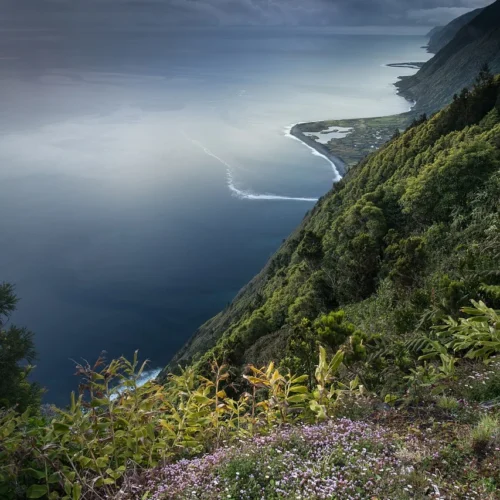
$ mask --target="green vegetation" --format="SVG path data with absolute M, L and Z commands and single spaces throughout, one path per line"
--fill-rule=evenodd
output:
M 482 457 L 486 455 L 489 450 L 495 450 L 500 442 L 500 422 L 498 417 L 493 417 L 489 415 L 485 415 L 480 420 L 476 426 L 471 430 L 471 445 L 476 454 Z
M 233 398 L 229 394 L 232 380 L 227 366 L 212 362 L 210 378 L 198 377 L 191 367 L 178 375 L 171 375 L 165 386 L 150 383 L 140 387 L 138 382 L 146 363 L 139 366 L 136 355 L 132 363 L 123 358 L 105 364 L 101 358 L 93 365 L 78 365 L 78 372 L 82 379 L 79 398 L 72 394 L 70 407 L 56 411 L 52 418 L 31 416 L 29 410 L 21 414 L 14 409 L 4 411 L 0 416 L 0 493 L 2 498 L 64 498 L 71 499 L 112 497 L 131 463 L 140 468 L 151 468 L 170 460 L 216 448 L 228 440 L 233 441 L 257 434 L 266 434 L 276 426 L 299 422 L 322 421 L 333 415 L 341 398 L 362 396 L 363 390 L 356 381 L 345 387 L 336 376 L 344 357 L 341 350 L 329 361 L 325 349 L 321 348 L 319 362 L 315 371 L 316 388 L 310 391 L 304 384 L 308 376 L 294 376 L 289 372 L 281 373 L 272 363 L 261 369 L 249 365 L 249 374 L 244 377 L 248 390 Z
M 497 309 L 500 304 L 496 288 L 500 283 L 499 254 L 500 146 L 499 97 L 500 79 L 484 76 L 477 81 L 475 91 L 461 93 L 450 106 L 431 118 L 415 121 L 404 134 L 397 134 L 379 151 L 371 155 L 357 166 L 320 201 L 257 277 L 243 290 L 229 307 L 203 326 L 172 362 L 172 369 L 179 363 L 194 363 L 201 371 L 214 357 L 237 367 L 251 361 L 257 351 L 260 364 L 279 359 L 305 370 L 311 350 L 311 336 L 319 341 L 321 335 L 316 326 L 318 319 L 332 311 L 344 310 L 345 319 L 356 332 L 356 344 L 364 346 L 355 367 L 371 390 L 387 385 L 387 393 L 405 376 L 421 354 L 423 335 L 449 315 L 457 322 L 462 307 L 470 305 L 470 299 L 481 300 Z
M 9 315 L 15 311 L 18 300 L 16 296 L 12 285 L 3 282 L 0 286 L 0 407 L 15 407 L 20 411 L 24 411 L 29 407 L 35 408 L 39 405 L 41 390 L 37 385 L 29 382 L 28 377 L 32 369 L 32 364 L 36 357 L 33 339 L 33 333 L 24 328 L 20 328 L 13 325 L 8 326 Z
M 367 390 L 355 369 L 356 361 L 365 357 L 363 350 L 329 348 L 349 338 L 350 346 L 357 334 L 339 312 L 322 317 L 313 327 L 320 333 L 319 358 L 312 374 L 295 375 L 286 368 L 277 368 L 272 361 L 265 367 L 248 366 L 242 379 L 236 378 L 227 365 L 211 362 L 208 377 L 197 375 L 193 366 L 169 376 L 165 386 L 152 382 L 142 386 L 137 383 L 146 365 L 120 358 L 108 364 L 101 358 L 93 365 L 77 365 L 81 380 L 79 396 L 71 395 L 71 405 L 64 410 L 54 409 L 53 416 L 38 416 L 29 411 L 4 410 L 0 415 L 0 495 L 6 499 L 42 498 L 67 500 L 117 498 L 171 499 L 176 498 L 239 498 L 244 499 L 283 498 L 301 491 L 304 499 L 363 497 L 377 495 L 400 500 L 425 495 L 429 487 L 461 497 L 492 498 L 500 485 L 498 447 L 500 436 L 498 411 L 463 402 L 464 388 L 457 383 L 456 370 L 487 365 L 498 371 L 500 349 L 481 351 L 481 361 L 471 365 L 466 359 L 478 360 L 478 349 L 485 341 L 485 324 L 489 326 L 490 338 L 498 337 L 496 319 L 500 313 L 478 303 L 460 325 L 446 323 L 436 328 L 441 340 L 429 341 L 416 369 L 410 370 L 406 393 L 396 396 L 386 393 L 384 400 L 400 409 L 384 408 L 379 394 Z M 469 322 L 477 321 L 481 335 L 479 341 Z M 206 452 L 211 455 L 189 461 L 190 457 Z M 363 419 L 378 420 L 376 425 L 364 423 Z M 442 422 L 454 421 L 453 427 Z

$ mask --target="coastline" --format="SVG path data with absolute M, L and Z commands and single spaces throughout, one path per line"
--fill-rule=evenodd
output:
M 409 62 L 405 63 L 393 63 L 385 64 L 384 67 L 397 68 L 401 68 L 414 69 L 418 70 L 426 63 L 422 62 Z
M 359 118 L 298 123 L 285 129 L 285 135 L 299 141 L 312 151 L 314 155 L 324 157 L 332 166 L 335 174 L 333 182 L 338 182 L 352 167 L 361 161 L 367 156 L 383 146 L 398 131 L 404 130 L 411 122 L 414 117 L 412 110 L 401 114 L 369 118 Z M 314 136 L 318 136 L 325 130 L 331 128 L 347 128 L 352 129 L 344 137 L 333 139 L 326 144 L 320 142 L 314 139 Z
M 314 155 L 323 157 L 331 164 L 334 172 L 334 183 L 338 181 L 345 176 L 349 169 L 369 154 L 380 148 L 392 137 L 395 132 L 403 130 L 409 125 L 414 117 L 414 109 L 416 102 L 413 96 L 405 95 L 400 91 L 397 84 L 403 77 L 399 77 L 397 81 L 392 84 L 396 87 L 396 94 L 406 100 L 410 105 L 409 111 L 395 115 L 390 115 L 378 117 L 334 120 L 325 120 L 313 122 L 300 122 L 285 128 L 285 136 L 299 141 L 310 149 Z M 351 130 L 345 137 L 332 139 L 326 145 L 305 134 L 320 133 L 332 127 L 350 128 Z M 396 67 L 418 69 L 425 63 L 409 62 L 411 63 L 390 63 L 383 65 L 387 67 Z
M 297 123 L 285 128 L 285 136 L 290 137 L 299 141 L 304 144 L 312 150 L 313 155 L 322 157 L 328 161 L 332 165 L 332 169 L 334 173 L 334 182 L 338 182 L 347 173 L 347 167 L 344 161 L 339 157 L 331 153 L 325 145 L 319 143 L 313 139 L 306 136 L 301 129 L 301 126 L 310 124 L 305 122 L 301 123 Z

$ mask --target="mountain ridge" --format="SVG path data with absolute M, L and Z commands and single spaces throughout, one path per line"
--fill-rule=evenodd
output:
M 500 72 L 500 0 L 483 9 L 470 21 L 459 30 L 450 42 L 446 45 L 414 75 L 406 77 L 402 77 L 396 86 L 400 95 L 417 103 L 414 110 L 421 113 L 433 113 L 450 103 L 454 95 L 460 92 L 464 88 L 471 86 L 481 67 L 487 63 L 493 73 Z
M 444 26 L 438 26 L 432 29 L 427 35 L 429 42 L 427 48 L 428 52 L 436 54 L 450 42 L 451 42 L 460 29 L 471 21 L 484 10 L 482 7 L 474 10 L 456 18 L 446 25 Z

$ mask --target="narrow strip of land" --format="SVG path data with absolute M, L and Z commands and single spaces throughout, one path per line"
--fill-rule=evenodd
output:
M 412 112 L 382 117 L 355 119 L 331 120 L 298 124 L 291 128 L 290 134 L 297 138 L 323 155 L 329 158 L 337 167 L 339 173 L 343 176 L 346 172 L 369 154 L 377 150 L 397 132 L 405 129 L 415 116 Z M 337 137 L 331 139 L 325 144 L 320 136 L 335 130 L 336 128 L 340 130 L 350 129 L 346 132 L 342 133 Z

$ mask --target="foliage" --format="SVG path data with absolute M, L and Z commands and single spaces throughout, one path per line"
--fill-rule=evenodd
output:
M 485 303 L 472 300 L 473 307 L 462 308 L 462 312 L 469 315 L 469 317 L 463 318 L 459 318 L 458 321 L 451 318 L 445 319 L 445 326 L 437 329 L 447 337 L 451 335 L 451 338 L 446 345 L 455 351 L 466 351 L 465 357 L 474 359 L 478 358 L 486 361 L 493 355 L 500 352 L 500 312 L 487 307 Z
M 37 384 L 30 382 L 28 378 L 33 366 L 36 356 L 33 338 L 33 333 L 25 328 L 21 328 L 14 325 L 6 326 L 10 316 L 16 309 L 18 300 L 13 286 L 4 282 L 0 287 L 0 409 L 16 407 L 18 411 L 23 412 L 29 407 L 36 408 L 40 401 L 40 388 Z
M 437 404 L 437 406 L 442 409 L 449 412 L 454 412 L 459 408 L 459 404 L 458 400 L 452 397 L 446 396 L 442 396 L 438 399 Z
M 478 456 L 483 457 L 487 452 L 489 448 L 494 448 L 500 441 L 500 422 L 498 418 L 486 414 L 471 431 L 471 444 L 473 449 Z
M 51 420 L 10 411 L 0 415 L 0 492 L 3 498 L 27 498 L 74 499 L 111 495 L 123 481 L 124 474 L 130 467 L 151 468 L 172 459 L 196 454 L 257 433 L 267 433 L 276 426 L 299 422 L 316 422 L 332 415 L 336 405 L 345 394 L 355 397 L 363 393 L 356 379 L 348 387 L 335 378 L 344 356 L 341 350 L 328 361 L 326 351 L 321 347 L 316 376 L 316 385 L 312 393 L 305 384 L 309 376 L 281 372 L 271 363 L 263 369 L 250 365 L 245 376 L 246 388 L 234 399 L 229 394 L 232 385 L 227 365 L 211 364 L 211 378 L 198 376 L 191 367 L 171 376 L 166 387 L 153 382 L 140 386 L 139 381 L 147 363 L 139 365 L 136 353 L 132 362 L 122 357 L 107 364 L 100 358 L 92 367 L 88 364 L 77 365 L 81 380 L 79 397 L 72 395 L 69 408 L 57 412 Z

